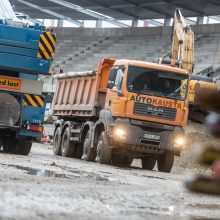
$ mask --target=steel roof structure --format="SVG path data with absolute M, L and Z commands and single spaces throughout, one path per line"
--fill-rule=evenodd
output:
M 20 12 L 28 15 L 34 19 L 62 19 L 75 21 L 80 26 L 79 20 L 108 20 L 113 22 L 111 23 L 117 22 L 117 20 L 137 20 L 169 18 L 173 17 L 174 10 L 177 8 L 181 8 L 185 17 L 219 16 L 220 12 L 220 0 L 9 0 L 14 6 L 15 12 Z
M 183 12 L 186 17 L 209 16 L 219 15 L 220 11 L 220 0 L 65 0 L 65 1 L 97 12 L 114 18 L 120 20 L 126 20 L 136 18 L 141 20 L 146 19 L 154 19 L 161 18 L 172 17 L 175 8 L 182 8 Z M 55 3 L 57 1 L 49 0 L 24 0 L 27 2 L 34 4 L 43 8 L 49 9 L 55 12 L 59 13 L 77 20 L 90 20 L 95 18 L 91 16 L 78 11 L 75 11 L 63 5 Z M 11 3 L 15 6 L 15 10 L 23 13 L 28 15 L 33 18 L 54 18 L 54 16 L 50 15 L 28 6 L 16 0 L 11 0 Z

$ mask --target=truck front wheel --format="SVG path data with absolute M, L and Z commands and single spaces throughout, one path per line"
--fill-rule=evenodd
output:
M 174 161 L 174 152 L 170 151 L 166 151 L 165 153 L 159 155 L 157 161 L 158 170 L 162 172 L 165 172 L 169 173 L 171 171 Z
M 70 128 L 68 127 L 66 127 L 63 134 L 62 139 L 61 150 L 62 156 L 67 157 L 73 157 L 74 152 L 76 148 L 76 144 L 75 143 L 71 143 L 70 139 L 71 133 Z
M 53 142 L 53 149 L 54 155 L 61 155 L 61 129 L 62 128 L 58 127 L 57 128 L 55 131 Z
M 110 147 L 109 146 L 109 140 L 107 135 L 105 131 L 103 131 L 100 135 L 98 141 L 97 148 L 97 152 L 96 161 L 102 164 L 110 164 L 111 160 L 111 151 L 112 151 Z
M 142 164 L 142 168 L 148 170 L 153 170 L 154 167 L 156 163 L 156 158 L 152 156 L 148 156 L 146 157 L 145 157 L 141 159 Z

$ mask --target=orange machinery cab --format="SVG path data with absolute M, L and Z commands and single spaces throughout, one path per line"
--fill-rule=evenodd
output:
M 115 85 L 112 89 L 107 89 L 105 108 L 111 110 L 113 117 L 118 117 L 134 119 L 154 122 L 173 125 L 182 126 L 186 125 L 188 116 L 188 97 L 189 85 L 185 83 L 189 81 L 189 75 L 187 71 L 177 68 L 165 65 L 129 60 L 116 60 L 112 68 L 121 68 L 123 72 L 123 80 L 120 86 Z M 149 69 L 155 71 L 159 71 L 160 73 L 170 75 L 175 74 L 179 77 L 184 77 L 181 81 L 181 88 L 183 85 L 186 89 L 185 95 L 183 97 L 182 88 L 180 89 L 181 99 L 177 100 L 159 95 L 150 95 L 146 92 L 137 92 L 129 90 L 127 85 L 128 77 L 128 71 L 131 66 L 133 67 Z M 131 73 L 134 75 L 137 73 L 135 71 Z M 117 82 L 117 75 L 115 80 Z M 141 81 L 144 82 L 145 78 Z

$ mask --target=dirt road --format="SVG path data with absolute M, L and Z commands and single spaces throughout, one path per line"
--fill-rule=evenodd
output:
M 72 219 L 145 219 L 191 219 L 188 217 L 220 217 L 220 198 L 195 194 L 191 194 L 183 187 L 182 180 L 184 173 L 177 163 L 172 173 L 168 174 L 162 173 L 155 171 L 147 171 L 140 169 L 138 161 L 134 163 L 132 168 L 122 168 L 91 163 L 76 159 L 57 157 L 53 156 L 51 146 L 47 145 L 35 144 L 29 156 L 27 157 L 4 154 L 0 154 L 0 204 L 1 210 L 0 215 L 0 219 L 54 219 Z M 184 168 L 186 172 L 190 170 L 188 168 Z

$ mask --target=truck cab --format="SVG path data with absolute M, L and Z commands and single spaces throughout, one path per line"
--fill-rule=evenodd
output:
M 105 106 L 106 109 L 110 109 L 114 117 L 125 117 L 133 119 L 144 120 L 178 126 L 185 126 L 187 121 L 188 101 L 187 99 L 188 95 L 188 86 L 189 76 L 186 71 L 176 68 L 151 63 L 147 63 L 136 61 L 119 61 L 116 62 L 111 70 L 108 85 L 107 96 Z M 183 89 L 183 85 L 186 89 Z

